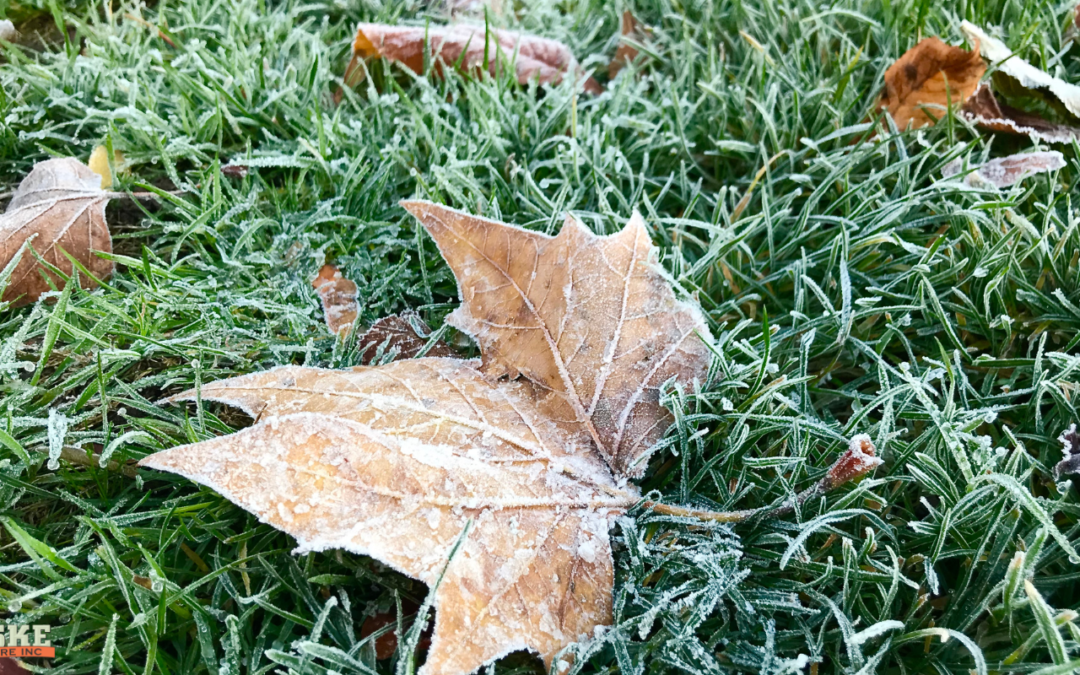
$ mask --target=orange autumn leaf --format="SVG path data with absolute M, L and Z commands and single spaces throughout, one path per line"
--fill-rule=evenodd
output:
M 899 130 L 910 126 L 917 128 L 931 124 L 945 113 L 949 105 L 960 107 L 974 92 L 987 68 L 977 50 L 969 51 L 948 45 L 935 36 L 922 40 L 903 55 L 887 70 L 879 107 L 890 114 Z
M 347 336 L 351 331 L 358 314 L 357 296 L 358 292 L 356 284 L 342 275 L 339 269 L 327 263 L 320 270 L 312 284 L 321 301 L 326 325 L 332 334 Z
M 466 73 L 486 69 L 494 75 L 499 69 L 513 65 L 517 81 L 524 85 L 535 79 L 542 83 L 559 83 L 567 73 L 577 76 L 578 63 L 570 49 L 561 42 L 521 33 L 464 24 L 436 27 L 413 27 L 363 23 L 358 26 L 353 46 L 354 59 L 368 59 L 381 57 L 397 62 L 417 73 L 424 71 L 425 45 L 429 48 L 426 54 L 438 74 L 444 66 L 457 66 Z M 600 86 L 590 77 L 584 84 L 586 90 L 595 93 Z
M 674 419 L 661 402 L 661 388 L 670 381 L 689 389 L 704 378 L 711 356 L 709 332 L 699 309 L 678 298 L 659 265 L 644 222 L 636 212 L 621 232 L 601 238 L 571 218 L 554 238 L 426 202 L 404 202 L 432 236 L 457 279 L 464 304 L 448 320 L 478 342 L 482 361 L 428 357 L 342 370 L 289 366 L 207 384 L 172 400 L 205 399 L 239 407 L 258 421 L 238 433 L 157 453 L 142 460 L 141 465 L 176 473 L 211 487 L 266 522 L 296 537 L 300 551 L 340 549 L 371 556 L 433 587 L 436 616 L 430 649 L 420 675 L 463 675 L 516 649 L 538 652 L 549 669 L 562 649 L 612 623 L 614 573 L 608 528 L 641 498 L 638 489 L 625 479 L 642 473 L 643 461 Z

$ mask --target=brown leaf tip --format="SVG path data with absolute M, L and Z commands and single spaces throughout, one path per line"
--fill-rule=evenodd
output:
M 876 449 L 869 435 L 860 434 L 851 438 L 848 448 L 830 469 L 824 481 L 828 489 L 832 489 L 847 482 L 856 480 L 864 476 L 884 462 L 876 454 Z

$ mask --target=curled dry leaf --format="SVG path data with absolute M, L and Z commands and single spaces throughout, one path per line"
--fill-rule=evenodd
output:
M 977 52 L 947 45 L 935 36 L 922 40 L 899 58 L 885 73 L 885 85 L 881 95 L 880 108 L 891 115 L 898 129 L 903 130 L 910 125 L 916 128 L 930 124 L 945 113 L 949 105 L 960 106 L 974 93 L 987 67 Z
M 1058 170 L 1066 166 L 1063 154 L 1055 151 L 1016 154 L 991 160 L 965 177 L 965 182 L 974 186 L 984 183 L 1000 188 L 1008 187 L 1031 175 Z M 942 173 L 946 178 L 960 173 L 963 164 L 958 158 L 945 166 Z
M 437 73 L 445 66 L 456 66 L 465 71 L 483 70 L 486 62 L 487 70 L 493 74 L 500 68 L 513 64 L 518 82 L 524 84 L 536 78 L 541 83 L 559 83 L 567 72 L 577 75 L 578 63 L 569 47 L 558 41 L 519 33 L 466 24 L 438 27 L 405 27 L 363 23 L 358 26 L 353 46 L 354 59 L 385 58 L 399 63 L 418 73 L 424 70 L 425 46 Z M 600 87 L 591 77 L 585 81 L 585 89 L 595 93 Z
M 351 331 L 359 310 L 357 302 L 358 289 L 355 283 L 343 276 L 338 268 L 327 263 L 320 270 L 312 284 L 321 301 L 326 324 L 331 333 L 338 335 L 348 335 Z
M 1031 90 L 1045 90 L 1064 106 L 1072 116 L 1080 118 L 1080 86 L 1065 82 L 1033 66 L 1025 60 L 1017 56 L 1002 42 L 986 34 L 982 29 L 965 20 L 961 25 L 961 29 L 969 40 L 978 44 L 981 53 L 999 73 L 1014 79 L 1021 87 Z
M 1062 109 L 1065 117 L 1080 118 L 1080 87 L 1065 82 L 1039 70 L 1026 61 L 1014 55 L 1004 43 L 988 35 L 980 28 L 966 21 L 960 26 L 968 39 L 979 44 L 982 55 L 996 68 L 995 79 L 1004 81 L 1010 90 L 1022 92 L 1029 89 L 1037 96 L 1049 97 L 1052 103 Z M 983 83 L 965 105 L 964 114 L 972 122 L 995 132 L 1024 135 L 1049 143 L 1068 143 L 1080 138 L 1080 128 L 1047 120 L 1040 116 L 998 102 L 990 87 Z
M 395 351 L 397 359 L 410 359 L 419 355 L 435 357 L 454 357 L 459 355 L 443 340 L 436 340 L 425 353 L 421 354 L 428 346 L 431 331 L 415 311 L 407 311 L 401 314 L 388 316 L 378 320 L 359 338 L 357 347 L 361 354 L 361 362 L 367 366 L 379 355 Z
M 1050 122 L 1041 117 L 999 103 L 987 83 L 981 83 L 974 95 L 969 98 L 965 104 L 963 113 L 966 118 L 984 128 L 1001 133 L 1024 135 L 1049 143 L 1069 143 L 1074 139 L 1080 139 L 1080 128 Z
M 639 22 L 630 10 L 625 10 L 621 18 L 620 33 L 621 38 L 614 57 L 608 67 L 609 78 L 614 78 L 621 69 L 638 57 L 639 51 L 628 39 L 641 43 L 650 35 L 652 31 Z
M 41 258 L 67 275 L 72 273 L 74 266 L 64 252 L 73 257 L 95 277 L 103 279 L 111 275 L 114 266 L 112 261 L 99 256 L 98 252 L 111 253 L 111 239 L 105 217 L 105 205 L 114 194 L 100 188 L 101 177 L 74 158 L 60 158 L 39 162 L 18 186 L 4 214 L 0 215 L 0 269 L 5 268 L 17 255 L 21 256 L 0 299 L 18 304 L 33 302 L 51 287 L 42 274 L 59 283 L 57 276 L 46 269 L 24 245 L 32 248 Z M 96 285 L 94 278 L 79 278 L 87 288 Z
M 290 366 L 204 385 L 201 397 L 239 407 L 258 420 L 254 426 L 233 435 L 162 452 L 144 459 L 140 464 L 180 474 L 214 488 L 261 519 L 295 536 L 302 550 L 345 549 L 375 557 L 413 577 L 435 586 L 436 620 L 424 675 L 465 674 L 513 650 L 536 650 L 550 667 L 558 651 L 612 621 L 613 570 L 608 530 L 612 521 L 641 499 L 626 480 L 671 419 L 659 401 L 659 386 L 672 379 L 687 388 L 706 374 L 709 334 L 699 311 L 678 299 L 658 269 L 643 221 L 637 214 L 620 234 L 598 238 L 572 218 L 554 238 L 421 201 L 405 206 L 427 227 L 458 279 L 464 303 L 452 321 L 479 341 L 484 363 L 450 358 L 421 358 L 341 371 Z
M 859 434 L 850 439 L 848 448 L 834 464 L 821 482 L 819 492 L 827 492 L 847 482 L 861 478 L 883 463 L 876 455 L 875 447 L 870 437 L 865 434 Z

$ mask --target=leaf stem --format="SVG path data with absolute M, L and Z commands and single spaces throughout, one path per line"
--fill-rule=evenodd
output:
M 724 512 L 688 508 L 646 500 L 643 505 L 658 514 L 693 518 L 704 521 L 728 523 L 744 522 L 756 517 L 769 518 L 779 517 L 794 511 L 795 507 L 814 497 L 825 494 L 848 482 L 861 478 L 883 462 L 875 454 L 875 447 L 867 435 L 857 435 L 851 439 L 848 448 L 830 468 L 826 475 L 811 487 L 799 493 L 795 498 L 775 507 L 761 507 L 754 509 Z

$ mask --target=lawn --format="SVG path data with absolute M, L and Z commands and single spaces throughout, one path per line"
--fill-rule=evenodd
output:
M 904 132 L 873 121 L 886 67 L 924 36 L 962 45 L 961 19 L 980 25 L 1043 70 L 1080 84 L 1080 44 L 1070 40 L 1070 2 L 787 0 L 505 1 L 490 23 L 564 41 L 607 88 L 594 96 L 573 82 L 519 85 L 510 74 L 423 76 L 377 61 L 355 88 L 342 85 L 356 23 L 446 23 L 443 2 L 361 0 L 200 0 L 10 3 L 0 7 L 24 35 L 17 46 L 0 46 L 0 190 L 5 200 L 34 162 L 53 156 L 87 157 L 98 144 L 124 154 L 115 189 L 157 195 L 113 200 L 108 210 L 118 271 L 93 292 L 68 283 L 34 305 L 0 309 L 0 583 L 9 624 L 51 624 L 57 659 L 27 663 L 29 671 L 68 674 L 410 673 L 423 659 L 424 640 L 402 640 L 392 656 L 379 660 L 375 639 L 414 628 L 428 588 L 367 557 L 332 552 L 291 555 L 295 542 L 213 492 L 176 475 L 131 468 L 132 459 L 249 426 L 249 417 L 218 404 L 168 404 L 162 397 L 223 378 L 289 363 L 344 368 L 361 362 L 356 339 L 331 336 L 310 280 L 329 261 L 359 285 L 360 325 L 411 307 L 436 330 L 459 301 L 453 277 L 431 240 L 397 202 L 419 197 L 544 232 L 555 232 L 569 211 L 597 233 L 615 233 L 638 208 L 672 280 L 701 303 L 717 343 L 711 378 L 700 390 L 670 389 L 675 422 L 639 484 L 653 499 L 721 511 L 780 504 L 821 478 L 853 434 L 869 433 L 885 463 L 863 481 L 809 501 L 784 517 L 715 525 L 636 509 L 615 526 L 615 627 L 575 649 L 574 673 L 1070 673 L 1080 668 L 1079 494 L 1067 475 L 1055 482 L 1060 433 L 1079 420 L 1080 344 L 1080 144 L 1060 145 L 1068 166 L 999 191 L 942 177 L 943 166 L 958 158 L 972 165 L 1034 146 L 1026 137 L 993 135 L 949 114 L 932 128 Z M 653 30 L 635 64 L 605 82 L 626 8 Z M 500 674 L 540 672 L 540 660 L 520 652 L 487 667 Z

